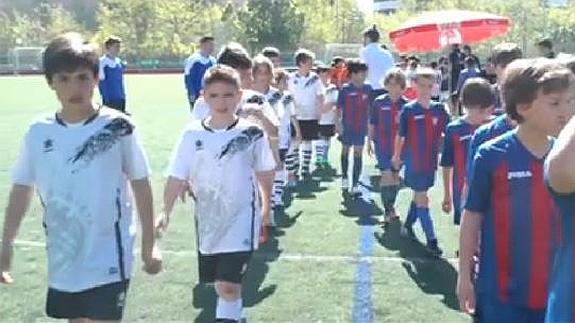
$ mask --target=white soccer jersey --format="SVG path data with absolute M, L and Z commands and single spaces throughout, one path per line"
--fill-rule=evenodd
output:
M 284 105 L 284 96 L 278 89 L 271 87 L 265 95 L 268 102 L 274 111 L 275 111 L 280 123 L 279 128 L 279 133 L 278 137 L 279 141 L 278 146 L 281 149 L 285 149 L 289 148 L 289 146 L 291 135 L 290 133 L 291 129 L 290 123 L 291 119 L 295 112 L 293 109 L 293 104 Z
M 238 113 L 241 117 L 241 111 L 244 107 L 248 106 L 252 107 L 257 107 L 261 109 L 264 115 L 273 125 L 277 127 L 280 123 L 277 117 L 275 112 L 269 104 L 263 95 L 259 93 L 252 90 L 243 90 L 242 95 L 242 99 L 240 104 L 238 108 Z M 210 109 L 208 105 L 202 96 L 195 102 L 192 113 L 192 121 L 196 121 L 203 120 L 210 116 Z
M 326 104 L 336 104 L 338 97 L 338 89 L 335 85 L 331 84 L 326 88 L 325 99 Z M 326 113 L 322 113 L 319 122 L 320 125 L 334 125 L 336 121 L 336 110 L 332 108 L 332 111 Z
M 275 161 L 266 135 L 257 125 L 239 117 L 237 122 L 224 130 L 215 130 L 208 127 L 207 120 L 194 122 L 185 128 L 179 142 L 174 149 L 167 175 L 183 180 L 189 180 L 195 198 L 194 217 L 195 215 L 199 251 L 203 254 L 212 254 L 255 250 L 258 246 L 258 240 L 261 222 L 260 200 L 255 172 L 272 171 L 275 167 Z
M 133 256 L 134 226 L 131 195 L 127 189 L 127 180 L 143 179 L 149 176 L 148 163 L 133 126 L 128 117 L 114 110 L 102 107 L 95 116 L 79 124 L 68 125 L 55 115 L 33 123 L 26 134 L 19 158 L 13 170 L 12 179 L 14 184 L 35 186 L 44 209 L 43 222 L 46 234 L 49 284 L 51 288 L 69 292 L 76 292 L 127 279 L 132 271 Z
M 308 76 L 302 76 L 295 72 L 290 75 L 288 82 L 288 88 L 294 97 L 297 119 L 300 120 L 319 120 L 320 114 L 318 103 L 318 96 L 323 95 L 324 93 L 324 86 L 316 73 L 310 72 Z

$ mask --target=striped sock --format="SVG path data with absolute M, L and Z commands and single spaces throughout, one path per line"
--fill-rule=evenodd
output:
M 283 191 L 285 183 L 285 171 L 283 170 L 279 170 L 281 171 L 276 171 L 273 186 L 273 202 L 274 206 L 279 206 L 283 205 L 282 199 Z
M 330 140 L 329 138 L 328 138 L 326 138 L 324 144 L 324 160 L 326 163 L 329 159 Z
M 324 143 L 322 139 L 316 141 L 315 145 L 316 151 L 316 163 L 319 164 L 323 162 L 325 153 L 324 150 L 325 148 Z
M 291 149 L 290 147 L 290 152 L 287 157 L 286 160 L 286 167 L 289 173 L 289 174 L 297 176 L 299 169 L 300 165 L 299 160 L 299 147 L 293 145 Z
M 310 172 L 310 166 L 312 155 L 312 146 L 310 141 L 302 143 L 302 160 L 303 158 L 302 165 L 302 174 L 309 174 Z

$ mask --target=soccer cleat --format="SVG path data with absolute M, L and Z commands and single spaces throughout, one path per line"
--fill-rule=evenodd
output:
M 341 187 L 342 191 L 347 192 L 349 189 L 349 182 L 347 178 L 342 178 L 341 185 Z
M 429 252 L 433 255 L 438 257 L 442 255 L 443 251 L 443 250 L 439 248 L 438 243 L 439 242 L 435 239 L 427 242 L 427 246 L 426 246 Z
M 402 227 L 401 225 L 400 233 L 401 237 L 406 238 L 413 240 L 417 240 L 417 238 L 414 232 L 412 227 L 410 227 L 403 225 Z

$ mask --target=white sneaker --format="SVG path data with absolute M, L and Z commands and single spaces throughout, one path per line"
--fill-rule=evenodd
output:
M 349 189 L 349 183 L 348 179 L 342 179 L 341 183 L 341 187 L 342 191 L 348 191 Z
M 361 195 L 361 191 L 357 185 L 353 187 L 352 186 L 351 193 L 352 195 L 357 196 Z

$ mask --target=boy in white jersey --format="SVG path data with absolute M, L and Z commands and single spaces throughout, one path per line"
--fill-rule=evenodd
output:
M 6 212 L 0 257 L 0 283 L 11 283 L 12 245 L 35 188 L 44 207 L 43 224 L 46 232 L 48 269 L 48 291 L 46 311 L 48 316 L 73 321 L 119 321 L 122 317 L 133 261 L 135 231 L 130 196 L 127 185 L 130 181 L 142 227 L 142 257 L 145 272 L 155 274 L 161 269 L 161 257 L 155 245 L 153 209 L 148 163 L 131 120 L 120 112 L 104 107 L 95 107 L 92 103 L 94 89 L 98 82 L 98 58 L 95 50 L 79 34 L 65 34 L 51 41 L 43 54 L 44 72 L 49 86 L 56 94 L 61 105 L 58 112 L 31 125 L 25 137 L 21 152 L 12 174 L 13 185 Z
M 330 82 L 329 76 L 330 72 L 330 68 L 326 66 L 317 66 L 317 72 L 322 83 L 325 88 L 325 104 L 320 108 L 321 116 L 319 120 L 319 139 L 316 145 L 316 166 L 319 168 L 330 169 L 331 167 L 329 161 L 329 152 L 331 137 L 335 136 L 335 126 L 337 114 L 337 108 L 336 106 L 338 94 L 338 89 L 336 85 Z
M 200 283 L 215 283 L 215 289 L 218 296 L 216 311 L 216 322 L 239 322 L 242 313 L 241 284 L 252 254 L 257 247 L 262 215 L 270 212 L 269 205 L 260 202 L 269 199 L 270 190 L 258 190 L 258 183 L 261 188 L 268 188 L 272 181 L 276 164 L 265 132 L 257 125 L 243 118 L 239 118 L 235 112 L 241 98 L 240 83 L 238 73 L 227 66 L 218 65 L 206 73 L 204 80 L 204 96 L 210 108 L 210 116 L 202 121 L 196 121 L 187 126 L 174 150 L 172 159 L 168 170 L 169 177 L 164 191 L 165 214 L 164 219 L 159 224 L 161 229 L 165 229 L 169 221 L 170 214 L 177 198 L 189 181 L 195 202 L 194 216 L 196 221 L 198 240 L 198 260 Z
M 295 54 L 295 62 L 298 68 L 296 72 L 291 75 L 288 84 L 289 90 L 292 94 L 294 98 L 297 118 L 300 125 L 302 136 L 301 151 L 302 149 L 302 176 L 305 178 L 310 176 L 310 166 L 312 154 L 312 141 L 318 140 L 318 121 L 320 117 L 320 107 L 322 107 L 324 102 L 324 87 L 317 74 L 312 71 L 313 63 L 315 55 L 307 49 L 299 49 Z M 295 149 L 294 152 L 299 162 L 299 149 Z M 298 168 L 296 168 L 296 177 Z
M 273 68 L 273 64 L 270 59 L 262 55 L 259 55 L 253 59 L 253 70 L 254 80 L 252 89 L 264 95 L 267 101 L 275 112 L 277 117 L 280 121 L 279 132 L 279 139 L 276 146 L 272 147 L 276 156 L 276 161 L 278 164 L 273 185 L 272 207 L 274 212 L 270 219 L 270 226 L 276 226 L 275 217 L 280 212 L 283 207 L 283 194 L 286 178 L 286 173 L 284 164 L 289 146 L 290 136 L 290 123 L 293 117 L 295 120 L 295 112 L 293 104 L 284 105 L 282 92 L 278 89 L 271 86 L 274 79 Z

